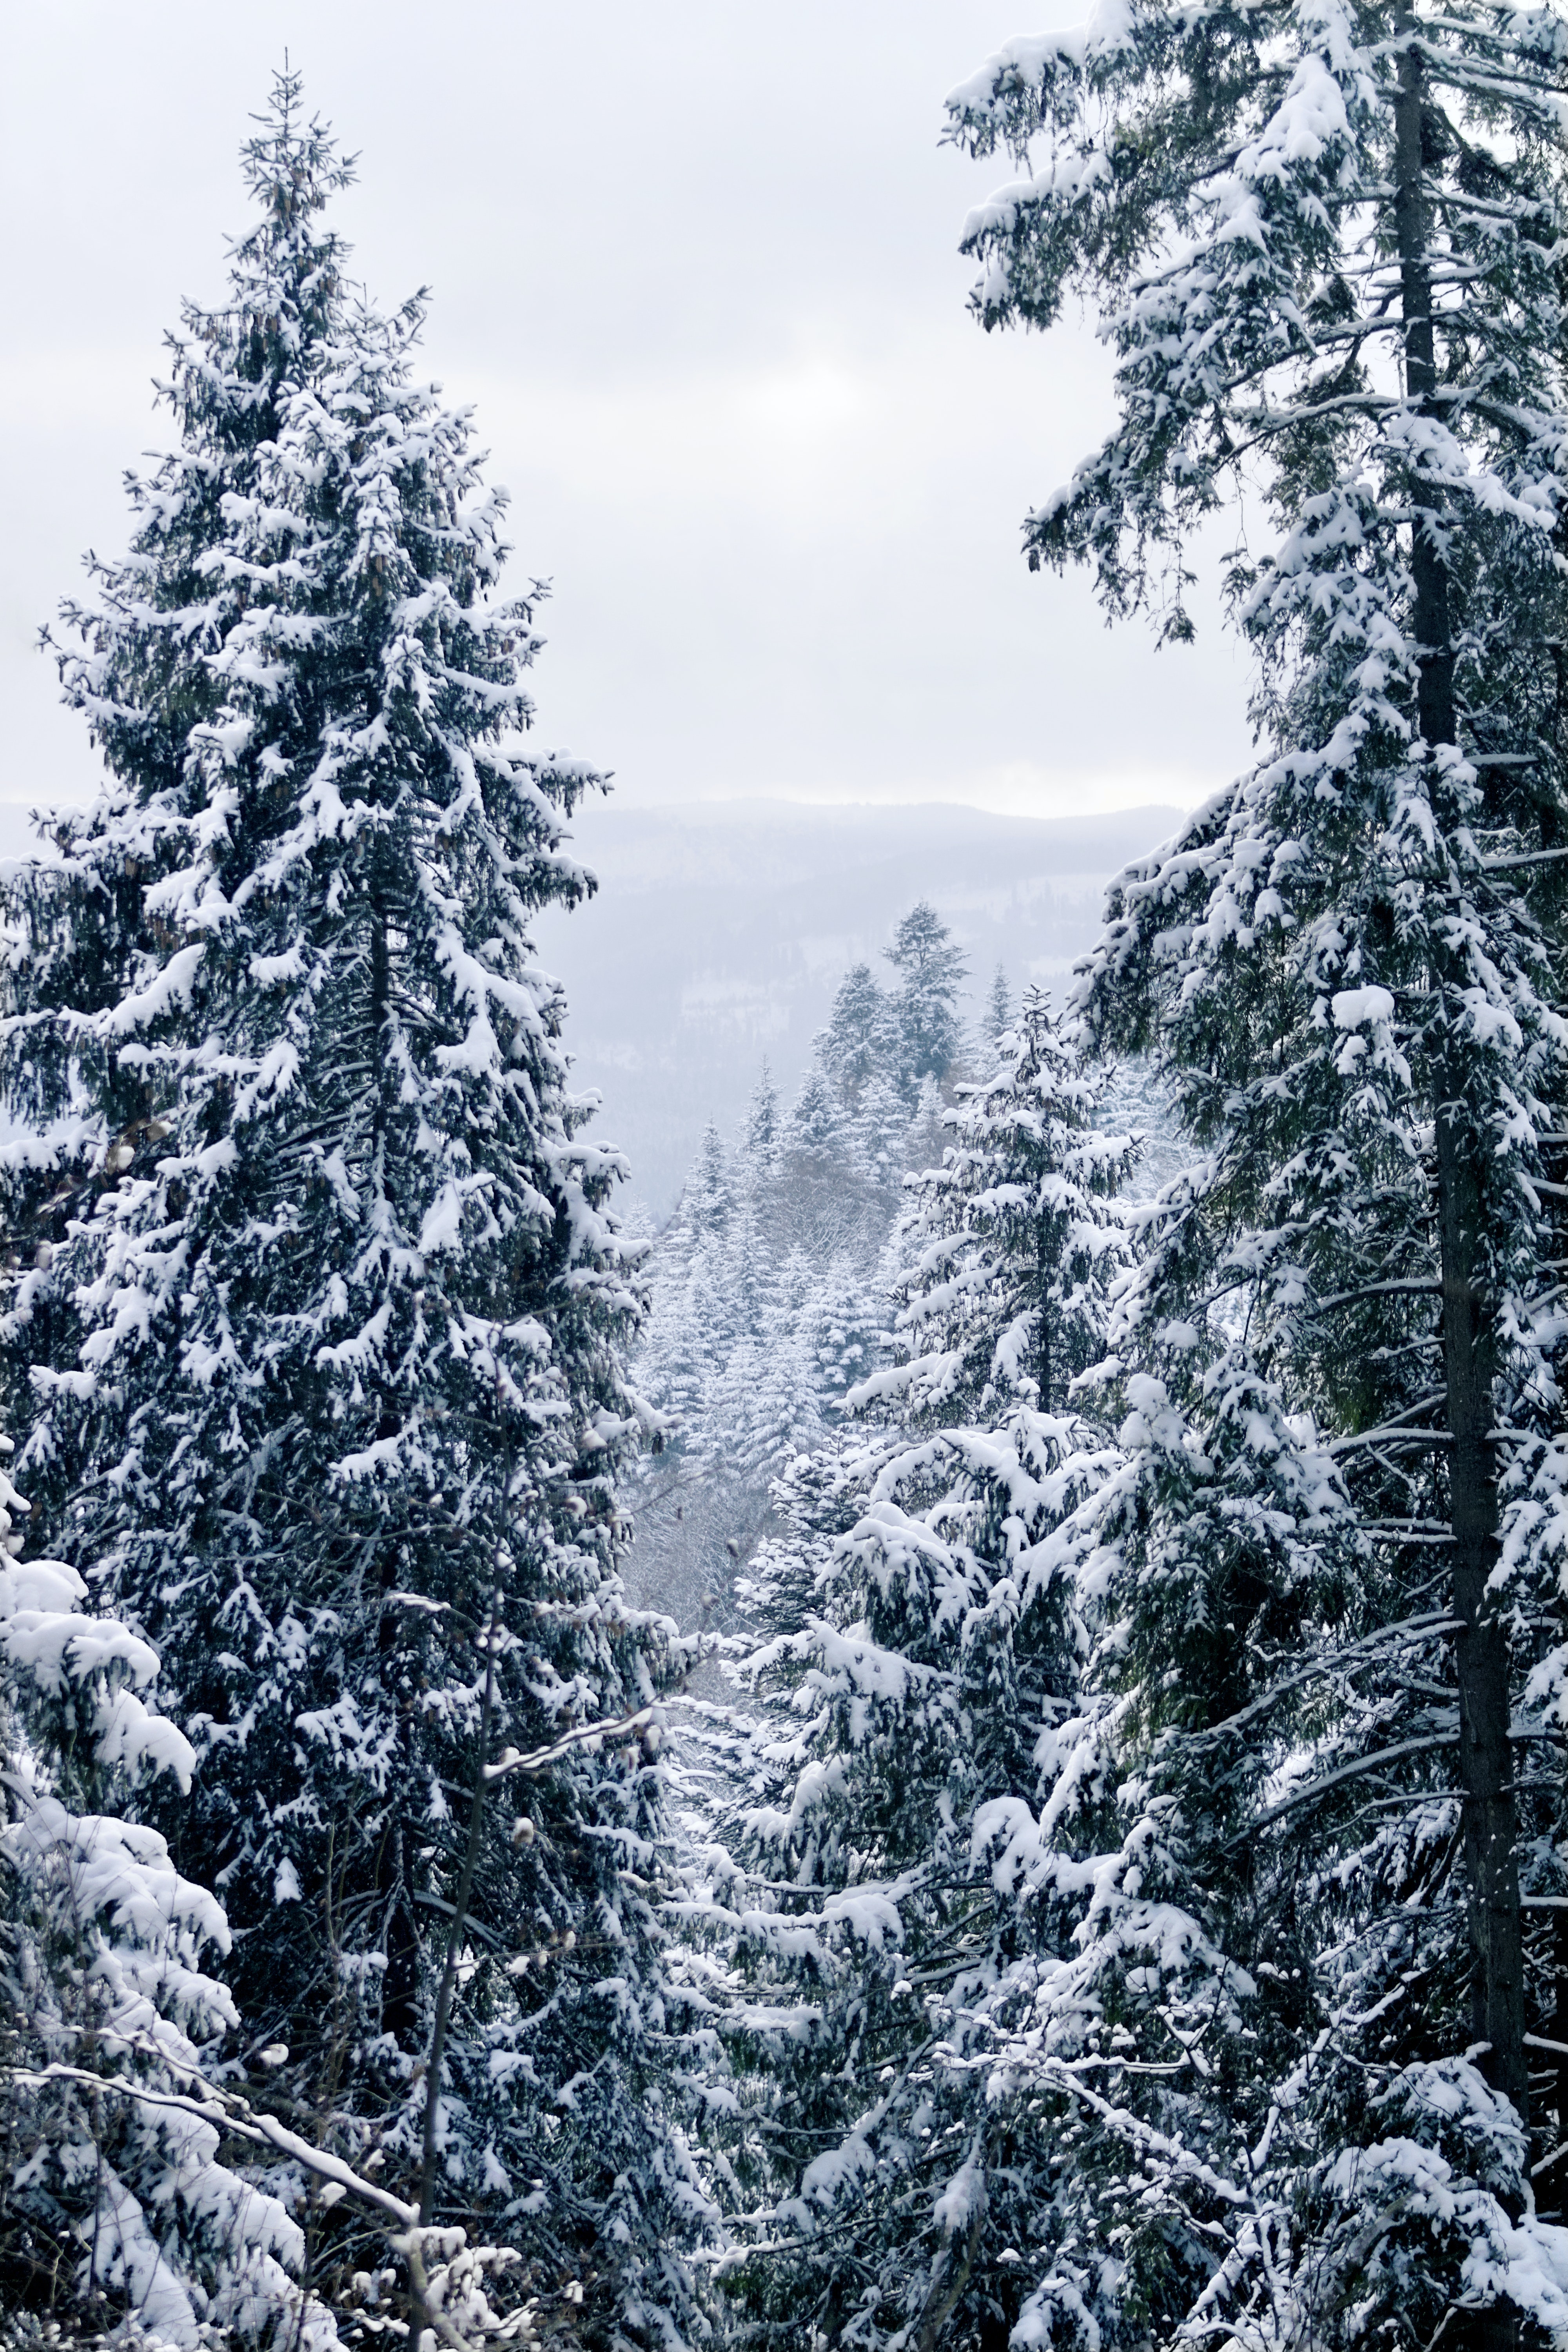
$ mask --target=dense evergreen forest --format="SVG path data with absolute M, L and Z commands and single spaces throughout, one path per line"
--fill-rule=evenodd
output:
M 1567 1321 L 1565 21 L 1552 11 L 1394 0 L 1104 0 L 1083 29 L 1012 42 L 947 100 L 947 138 L 1013 173 L 964 226 L 979 325 L 1042 329 L 1087 304 L 1116 360 L 1103 444 L 1025 519 L 1024 552 L 1180 641 L 1194 566 L 1232 526 L 1223 588 L 1253 661 L 1257 761 L 1110 887 L 1102 935 L 1064 998 L 978 973 L 929 898 L 843 979 L 805 1083 L 785 1104 L 763 1069 L 741 1133 L 708 1132 L 671 1223 L 638 1231 L 624 1164 L 572 1086 L 569 1009 L 534 950 L 536 919 L 592 892 L 570 825 L 602 775 L 542 746 L 530 688 L 543 590 L 508 591 L 505 501 L 422 364 L 423 303 L 376 309 L 332 224 L 350 167 L 288 73 L 242 155 L 252 215 L 218 309 L 188 308 L 166 353 L 174 453 L 129 484 L 133 535 L 47 640 L 104 767 L 100 797 L 4 873 L 0 1572 L 0 2343 L 174 2347 L 994 2352 L 1512 2348 L 1568 2337 L 1568 1458 L 1561 1375 Z

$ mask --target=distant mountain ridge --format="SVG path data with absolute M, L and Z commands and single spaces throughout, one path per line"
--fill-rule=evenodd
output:
M 780 801 L 741 801 L 636 807 L 611 799 L 583 812 L 574 827 L 574 847 L 599 879 L 598 896 L 573 914 L 547 913 L 537 931 L 542 958 L 567 985 L 576 1083 L 603 1096 L 599 1132 L 629 1154 L 634 1192 L 659 1220 L 673 1207 L 706 1121 L 733 1130 L 765 1055 L 786 1102 L 797 1087 L 839 978 L 858 959 L 878 966 L 898 917 L 918 898 L 930 898 L 963 946 L 971 966 L 969 1016 L 973 1024 L 1000 961 L 1015 996 L 1031 981 L 1058 992 L 1099 931 L 1105 884 L 1127 863 L 1153 848 L 1183 821 L 1179 809 L 1153 806 L 1104 814 L 1033 820 L 944 804 L 823 806 Z

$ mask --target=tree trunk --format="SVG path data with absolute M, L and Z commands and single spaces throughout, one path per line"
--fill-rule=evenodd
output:
M 912 2331 L 912 2352 L 937 2352 L 947 2322 L 963 2294 L 973 2271 L 984 2227 L 986 2210 L 985 2179 L 982 2172 L 978 2196 L 962 2240 L 955 2240 L 951 2229 L 944 2233 L 925 2304 Z
M 1490 2045 L 1485 2064 L 1489 2079 L 1528 2117 L 1523 1950 L 1516 1853 L 1517 1824 L 1510 1742 L 1510 1680 L 1507 1637 L 1486 1588 L 1498 1551 L 1498 1499 L 1491 1439 L 1493 1349 L 1489 1310 L 1478 1279 L 1480 1197 L 1458 1104 L 1448 1103 L 1438 1118 L 1437 1150 L 1446 1376 L 1450 1436 L 1450 1521 L 1455 1539 L 1454 1601 L 1460 1627 L 1455 1645 L 1460 1710 L 1460 1778 L 1465 1795 L 1463 1832 L 1477 1967 L 1474 2033 Z
M 1435 1118 L 1454 1570 L 1464 1844 L 1476 1968 L 1475 2034 L 1488 2045 L 1485 2072 L 1527 2121 L 1523 1948 L 1516 1855 L 1517 1824 L 1509 1737 L 1510 1689 L 1509 1645 L 1486 1587 L 1498 1553 L 1499 1504 L 1492 1436 L 1496 1339 L 1483 1272 L 1485 1200 L 1466 1057 L 1460 1048 L 1445 1056 Z M 1400 258 L 1406 394 L 1413 403 L 1435 404 L 1437 373 L 1428 242 L 1430 220 L 1423 183 L 1424 62 L 1413 41 L 1400 58 L 1395 108 L 1395 227 Z M 1450 583 L 1437 524 L 1437 499 L 1413 472 L 1412 571 L 1419 668 L 1417 717 L 1421 737 L 1433 748 L 1457 742 Z M 1516 2326 L 1506 2307 L 1479 2314 L 1479 2340 L 1491 2348 L 1513 2343 Z M 1395 37 L 1415 36 L 1417 22 L 1410 5 L 1395 8 Z M 1458 974 L 1438 970 L 1437 985 L 1450 994 Z
M 395 1814 L 384 1833 L 378 1855 L 376 1892 L 385 1899 L 381 1942 L 386 1964 L 382 1973 L 381 2030 L 394 2038 L 402 2052 L 416 2054 L 419 2041 L 418 1998 L 421 1957 L 417 1927 L 412 1906 L 411 1878 L 407 1866 L 406 1841 L 402 1822 Z
M 1568 2144 L 1568 1907 L 1560 1907 L 1553 1914 L 1552 1964 L 1555 1981 L 1555 2011 L 1549 2034 L 1558 2046 L 1552 2054 L 1556 2125 L 1547 2153 L 1554 2159 L 1538 2189 L 1538 2208 L 1545 2217 L 1561 2222 L 1568 2213 L 1568 2175 L 1562 2152 Z

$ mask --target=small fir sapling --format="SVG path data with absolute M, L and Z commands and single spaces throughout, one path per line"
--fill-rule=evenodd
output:
M 998 961 L 986 1003 L 984 1026 L 986 1043 L 993 1048 L 996 1047 L 1013 1024 L 1013 1005 L 1005 965 Z

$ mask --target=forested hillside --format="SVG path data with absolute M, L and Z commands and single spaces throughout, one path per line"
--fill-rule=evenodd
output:
M 909 1285 L 924 1244 L 912 1201 L 949 1152 L 954 1103 L 1005 1055 L 1018 1013 L 1004 969 L 992 973 L 980 1024 L 966 1027 L 960 1008 L 978 992 L 952 937 L 929 903 L 920 902 L 896 925 L 882 982 L 866 963 L 843 974 L 802 1085 L 786 1107 L 764 1062 L 740 1130 L 727 1138 L 710 1123 L 673 1216 L 648 1250 L 650 1309 L 632 1355 L 633 1379 L 670 1431 L 662 1452 L 644 1458 L 634 1484 L 636 1536 L 627 1568 L 634 1591 L 690 1628 L 731 1631 L 743 1622 L 747 1562 L 775 1528 L 775 1479 L 786 1463 L 850 1432 L 854 1393 L 904 1349 Z M 1118 1174 L 1128 1202 L 1145 1197 L 1174 1167 L 1168 1099 L 1150 1066 L 1131 1060 L 1106 1077 L 1100 1120 L 1136 1128 L 1140 1146 Z M 1028 991 L 1032 1017 L 1046 1018 L 1047 998 Z
M 998 962 L 1015 993 L 1035 982 L 1059 999 L 1098 935 L 1107 882 L 1128 863 L 1166 840 L 1180 822 L 1178 810 L 1156 805 L 1078 817 L 1016 818 L 954 805 L 834 805 L 735 800 L 646 809 L 614 790 L 574 814 L 574 843 L 601 886 L 583 907 L 542 911 L 541 958 L 563 980 L 573 1010 L 572 1047 L 577 1083 L 601 1095 L 603 1129 L 630 1160 L 629 1192 L 661 1226 L 674 1211 L 705 1126 L 736 1134 L 764 1058 L 786 1101 L 805 1080 L 843 973 L 859 961 L 881 970 L 880 952 L 910 905 L 926 899 L 952 931 L 969 970 L 959 1004 L 967 1030 L 979 1034 Z
M 973 967 L 933 875 L 836 962 L 823 1023 L 785 1085 L 759 1058 L 743 1117 L 717 1102 L 668 1221 L 626 1210 L 635 1175 L 574 1070 L 567 1000 L 538 942 L 596 890 L 570 828 L 605 776 L 543 744 L 531 692 L 543 589 L 508 586 L 505 497 L 422 363 L 423 299 L 384 311 L 354 282 L 336 219 L 353 170 L 287 70 L 241 153 L 249 213 L 217 308 L 186 308 L 160 392 L 177 446 L 128 484 L 132 533 L 46 638 L 104 772 L 99 796 L 3 868 L 1 1417 L 0 2342 L 68 2347 L 811 2352 L 1516 2351 L 1568 2341 L 1568 778 L 1563 735 L 1568 421 L 1562 310 L 1568 25 L 1553 10 L 1106 0 L 1085 27 L 1013 41 L 948 99 L 947 139 L 1011 174 L 964 226 L 979 324 L 1046 330 L 1082 303 L 1115 360 L 1102 444 L 1024 520 L 1027 564 L 1085 570 L 1106 610 L 1184 641 L 1194 575 L 1225 531 L 1224 594 L 1254 664 L 1257 761 L 1120 870 L 1071 974 Z

